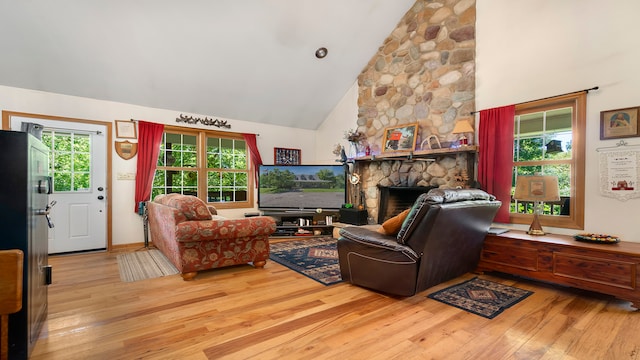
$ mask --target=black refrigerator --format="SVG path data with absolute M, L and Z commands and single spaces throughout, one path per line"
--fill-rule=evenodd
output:
M 0 249 L 21 249 L 24 255 L 22 308 L 19 312 L 9 315 L 8 342 L 8 351 L 9 359 L 27 359 L 30 355 L 45 321 L 47 316 L 47 285 L 51 283 L 51 269 L 48 263 L 48 228 L 52 226 L 48 217 L 49 207 L 48 196 L 53 188 L 49 174 L 49 151 L 37 137 L 28 132 L 8 131 L 0 131 L 0 162 L 2 169 L 0 181 Z

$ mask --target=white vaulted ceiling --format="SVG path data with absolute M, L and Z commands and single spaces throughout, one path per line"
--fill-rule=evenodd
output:
M 127 103 L 182 112 L 308 129 L 316 129 L 342 97 L 368 62 L 413 4 L 413 0 L 150 0 L 57 0 L 0 0 L 0 85 Z M 328 47 L 328 56 L 321 60 L 313 55 L 320 46 Z

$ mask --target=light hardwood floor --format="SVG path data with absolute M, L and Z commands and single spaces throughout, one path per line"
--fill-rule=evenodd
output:
M 360 359 L 640 359 L 640 315 L 626 302 L 602 295 L 547 285 L 527 280 L 484 274 L 479 277 L 534 291 L 533 295 L 490 320 L 426 298 L 429 293 L 477 275 L 468 274 L 409 298 L 393 298 L 344 283 L 325 286 L 271 261 L 262 270 L 246 265 L 200 273 L 193 282 L 185 282 L 177 275 L 129 283 L 120 282 L 115 253 L 93 253 L 89 254 L 50 257 L 54 280 L 49 289 L 49 317 L 32 356 L 32 360 L 49 359 Z

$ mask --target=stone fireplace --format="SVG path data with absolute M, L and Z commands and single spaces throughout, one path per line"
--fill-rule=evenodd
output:
M 360 192 L 364 194 L 363 205 L 367 207 L 369 219 L 379 220 L 380 189 L 387 187 L 455 187 L 472 185 L 474 179 L 475 151 L 457 151 L 451 147 L 457 143 L 458 135 L 451 132 L 458 121 L 467 121 L 474 127 L 475 119 L 470 113 L 475 110 L 475 24 L 476 15 L 475 0 L 417 0 L 362 71 L 358 78 L 359 89 L 357 130 L 367 137 L 361 144 L 361 148 L 368 147 L 374 157 L 356 158 L 354 168 L 361 176 Z M 387 128 L 416 123 L 418 130 L 415 149 L 406 156 L 394 156 L 386 157 L 382 150 L 383 139 Z M 421 146 L 423 139 L 436 137 L 442 146 L 453 151 L 427 154 Z

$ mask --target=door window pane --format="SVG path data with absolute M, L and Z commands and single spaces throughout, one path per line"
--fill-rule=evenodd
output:
M 54 192 L 88 192 L 91 188 L 91 139 L 89 134 L 49 130 L 44 130 L 42 138 L 43 142 L 50 150 L 50 174 L 53 179 L 53 188 Z

